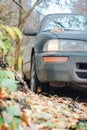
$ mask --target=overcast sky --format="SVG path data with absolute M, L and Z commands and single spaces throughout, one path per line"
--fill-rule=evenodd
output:
M 48 6 L 50 7 L 46 10 L 46 14 L 55 13 L 71 13 L 71 10 L 67 7 L 65 6 L 61 7 L 53 3 L 52 6 Z M 63 2 L 65 0 L 60 0 Z
M 72 3 L 69 3 L 72 1 L 68 0 L 61 0 L 61 5 L 55 4 L 56 2 L 55 1 L 57 0 L 50 0 L 54 2 L 49 2 L 49 6 L 46 10 L 46 14 L 57 13 L 71 13 L 71 11 L 68 5 Z M 67 4 L 65 4 L 66 1 Z
M 42 13 L 47 15 L 47 14 L 52 14 L 52 13 L 71 13 L 70 7 L 68 6 L 69 4 L 71 4 L 71 1 L 70 0 L 60 0 L 61 3 L 61 6 L 57 4 L 55 4 L 56 2 L 55 2 L 56 0 L 51 0 L 48 2 L 49 4 L 48 8 L 45 9 L 45 8 L 42 8 L 42 10 L 41 11 Z M 26 0 L 27 1 L 27 4 L 30 4 L 30 0 Z M 32 6 L 35 1 L 35 0 L 32 0 Z M 66 5 L 65 3 L 67 3 Z M 76 1 L 76 0 L 73 1 Z M 67 4 L 68 4 L 68 5 Z

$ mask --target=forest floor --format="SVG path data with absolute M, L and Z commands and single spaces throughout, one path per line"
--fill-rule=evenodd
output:
M 36 94 L 31 91 L 30 90 L 26 83 L 20 77 L 18 73 L 15 73 L 19 82 L 17 86 L 18 86 L 16 91 L 11 93 L 7 90 L 3 90 L 4 98 L 0 98 L 0 130 L 87 130 L 87 96 L 85 92 L 82 94 L 82 91 L 80 94 L 76 91 L 71 89 L 65 88 L 67 89 L 61 89 L 54 88 L 48 93 L 42 93 Z M 81 93 L 82 95 L 80 96 Z

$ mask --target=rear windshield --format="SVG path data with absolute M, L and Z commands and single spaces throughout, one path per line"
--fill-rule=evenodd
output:
M 45 18 L 42 23 L 40 31 L 49 31 L 55 29 L 59 29 L 63 28 L 65 30 L 78 30 L 87 31 L 87 16 L 85 15 L 62 15 L 64 14 L 60 15 L 54 14 L 55 15 L 50 15 Z

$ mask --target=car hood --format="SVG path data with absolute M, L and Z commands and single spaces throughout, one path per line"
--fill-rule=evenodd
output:
M 87 41 L 87 31 L 62 31 L 60 32 L 56 32 L 58 33 L 51 32 L 55 35 L 57 35 L 55 36 L 61 39 L 68 39 L 79 40 L 83 40 Z
M 87 31 L 64 31 L 52 32 L 46 31 L 48 32 L 44 32 L 38 33 L 38 34 L 36 38 L 35 50 L 37 51 L 41 51 L 44 45 L 44 43 L 48 41 L 48 40 L 55 39 L 59 39 L 74 40 L 87 41 Z

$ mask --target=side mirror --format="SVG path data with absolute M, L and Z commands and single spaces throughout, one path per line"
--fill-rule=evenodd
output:
M 38 32 L 38 31 L 35 30 L 31 28 L 24 28 L 23 30 L 23 34 L 29 36 L 36 36 Z

